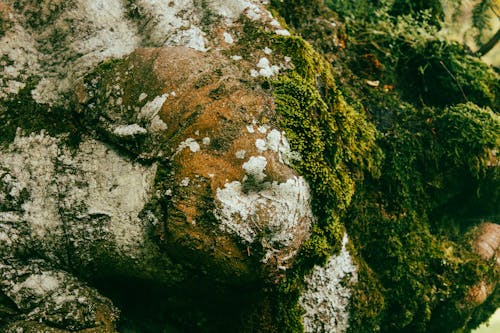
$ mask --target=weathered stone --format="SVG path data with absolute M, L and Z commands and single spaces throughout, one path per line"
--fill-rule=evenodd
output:
M 255 58 L 256 65 L 249 61 L 236 61 L 219 50 L 208 51 L 217 45 L 228 48 L 235 41 L 223 26 L 237 34 L 240 28 L 235 21 L 243 12 L 252 20 L 272 23 L 271 28 L 280 28 L 262 6 L 251 2 L 211 2 L 208 8 L 201 9 L 194 5 L 172 3 L 173 7 L 151 1 L 122 2 L 44 2 L 39 14 L 31 2 L 13 3 L 7 1 L 2 5 L 13 25 L 0 40 L 7 66 L 2 67 L 2 99 L 13 99 L 28 79 L 39 83 L 30 94 L 39 105 L 68 105 L 64 97 L 73 89 L 77 108 L 75 115 L 89 134 L 80 136 L 75 146 L 67 146 L 67 134 L 29 133 L 18 130 L 15 139 L 1 149 L 1 216 L 2 290 L 15 304 L 20 317 L 5 327 L 6 331 L 19 329 L 57 331 L 54 327 L 76 330 L 98 327 L 100 308 L 105 305 L 111 315 L 108 319 L 111 328 L 118 314 L 109 301 L 74 277 L 96 279 L 120 276 L 144 279 L 169 286 L 183 281 L 185 272 L 182 266 L 201 265 L 202 275 L 233 285 L 251 281 L 273 281 L 291 266 L 315 219 L 311 212 L 309 186 L 289 165 L 300 156 L 292 151 L 285 135 L 276 124 L 272 97 L 268 91 L 252 88 L 252 69 L 257 67 L 266 76 L 277 74 L 279 67 Z M 100 60 L 126 55 L 124 59 L 92 69 Z M 31 264 L 16 260 L 21 257 L 39 258 Z M 209 26 L 202 22 L 208 15 L 218 22 Z M 137 48 L 141 46 L 184 45 L 175 47 Z M 146 22 L 139 34 L 136 24 Z
M 68 0 L 20 1 L 0 0 L 0 331 L 5 332 L 114 332 L 128 325 L 117 305 L 144 301 L 142 291 L 118 290 L 121 286 L 142 288 L 156 294 L 148 299 L 162 317 L 178 306 L 188 310 L 176 323 L 191 330 L 217 331 L 219 317 L 229 312 L 235 318 L 223 318 L 234 331 L 266 331 L 347 332 L 350 324 L 351 299 L 359 277 L 366 273 L 350 243 L 340 220 L 355 190 L 355 170 L 346 165 L 358 163 L 365 148 L 349 150 L 355 140 L 375 141 L 370 130 L 355 132 L 355 110 L 349 108 L 336 88 L 330 66 L 312 47 L 286 28 L 266 7 L 268 1 L 247 0 L 167 1 L 139 0 Z M 486 261 L 498 254 L 498 224 L 481 225 L 473 247 Z M 324 190 L 343 194 L 328 196 L 339 201 L 339 213 L 317 207 L 327 203 L 312 201 L 317 192 L 306 179 L 326 177 Z M 480 281 L 471 287 L 467 296 L 471 309 L 485 302 L 495 288 L 495 283 Z M 322 163 L 296 152 L 287 139 L 293 136 L 298 143 L 324 145 L 319 138 L 336 143 L 318 150 Z M 304 128 L 285 132 L 284 117 L 300 119 Z M 328 260 L 322 266 L 304 262 L 303 251 Z M 305 158 L 314 176 L 298 174 L 297 163 Z M 332 43 L 317 43 L 330 51 L 344 48 L 343 42 L 332 39 Z M 313 124 L 299 114 L 305 109 L 325 124 Z M 156 328 L 153 323 L 148 331 L 162 330 L 168 326 L 162 318 Z M 322 36 L 336 29 L 312 29 L 314 36 Z M 289 114 L 277 114 L 278 105 L 289 107 Z M 356 133 L 341 137 L 344 125 Z M 317 20 L 316 25 L 332 24 L 330 18 Z M 279 86 L 280 94 L 273 94 L 272 85 Z M 327 116 L 339 111 L 339 118 Z

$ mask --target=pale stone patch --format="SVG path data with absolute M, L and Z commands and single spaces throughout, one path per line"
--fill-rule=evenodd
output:
M 265 252 L 262 258 L 262 262 L 267 262 L 273 257 L 277 258 L 278 266 L 285 265 L 289 259 L 294 257 L 298 249 L 290 246 L 296 241 L 297 234 L 308 231 L 314 220 L 310 204 L 311 197 L 309 187 L 305 180 L 301 177 L 293 177 L 282 183 L 272 182 L 266 187 L 258 191 L 244 192 L 242 184 L 238 181 L 226 183 L 223 189 L 218 188 L 216 194 L 218 201 L 214 214 L 220 223 L 221 230 L 238 236 L 243 242 L 250 243 L 259 240 Z
M 262 156 L 252 156 L 249 160 L 242 165 L 242 167 L 246 172 L 246 174 L 252 176 L 256 181 L 261 182 L 263 181 L 266 176 L 264 172 L 267 162 L 266 158 Z
M 38 239 L 42 239 L 48 234 L 58 233 L 61 224 L 59 216 L 59 212 L 57 198 L 57 187 L 53 180 L 56 176 L 54 166 L 54 162 L 59 153 L 59 140 L 49 136 L 42 132 L 38 134 L 32 134 L 29 136 L 23 136 L 19 130 L 14 140 L 7 150 L 2 151 L 0 157 L 0 165 L 9 170 L 10 174 L 17 179 L 18 185 L 22 188 L 27 188 L 30 192 L 30 197 L 22 206 L 24 213 L 22 217 L 30 226 L 34 237 Z
M 134 258 L 139 257 L 144 250 L 143 246 L 146 236 L 143 221 L 139 218 L 139 214 L 150 199 L 157 167 L 155 163 L 151 166 L 144 166 L 124 158 L 101 142 L 94 140 L 86 140 L 80 146 L 79 152 L 75 157 L 71 157 L 71 152 L 67 151 L 61 160 L 67 168 L 76 167 L 81 171 L 75 174 L 66 173 L 59 175 L 59 182 L 66 187 L 63 205 L 66 209 L 70 209 L 78 204 L 84 203 L 85 209 L 79 213 L 83 216 L 105 215 L 109 217 L 109 221 L 104 225 L 88 225 L 89 231 L 101 229 L 113 238 L 109 241 L 114 243 L 119 250 L 118 254 Z M 87 247 L 88 239 L 75 240 L 75 246 Z M 76 184 L 85 184 L 87 189 L 83 192 Z M 73 233 L 78 234 L 77 229 L 81 226 L 75 225 Z
M 315 265 L 311 274 L 304 279 L 305 287 L 299 299 L 299 303 L 304 311 L 302 318 L 305 333 L 320 333 L 334 332 L 341 333 L 346 332 L 349 326 L 349 304 L 351 297 L 351 285 L 357 283 L 357 275 L 358 269 L 346 248 L 348 240 L 347 234 L 344 234 L 340 253 L 331 257 L 324 267 Z
M 117 126 L 113 129 L 113 133 L 118 136 L 121 137 L 126 137 L 140 135 L 147 134 L 147 130 L 137 124 L 132 124 L 128 125 L 121 125 Z

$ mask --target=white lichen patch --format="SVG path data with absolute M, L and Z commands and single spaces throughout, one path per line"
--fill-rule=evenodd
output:
M 251 76 L 255 77 L 256 76 L 260 76 L 268 78 L 279 73 L 280 69 L 279 66 L 273 65 L 271 65 L 269 61 L 266 57 L 262 57 L 257 64 L 258 71 L 256 70 L 252 70 L 251 72 Z
M 281 132 L 273 128 L 267 135 L 266 139 L 256 139 L 255 144 L 256 148 L 261 152 L 265 151 L 270 150 L 278 154 L 278 158 L 279 162 L 288 165 L 292 165 L 294 161 L 300 160 L 300 154 L 297 152 L 291 150 L 288 140 L 286 139 L 285 132 Z M 259 127 L 259 132 L 263 133 L 263 134 L 267 132 L 267 128 L 263 126 Z
M 165 42 L 164 46 L 185 46 L 194 49 L 198 51 L 204 52 L 208 51 L 206 44 L 205 33 L 198 26 L 192 26 L 185 30 L 180 29 L 171 37 Z
M 248 133 L 254 133 L 255 131 L 255 130 L 253 126 L 254 125 L 246 125 L 246 130 L 247 128 Z
M 179 184 L 181 187 L 185 187 L 189 186 L 190 182 L 190 178 L 188 177 L 184 177 Z
M 158 114 L 166 100 L 170 94 L 167 93 L 156 97 L 151 101 L 145 104 L 141 109 L 139 115 L 139 119 L 149 122 L 149 129 L 153 132 L 158 132 L 166 130 L 168 127 L 166 123 L 162 120 Z M 144 100 L 147 96 L 144 92 L 139 96 L 139 100 Z
M 150 126 L 149 127 L 151 131 L 155 132 L 159 132 L 164 131 L 167 129 L 168 129 L 168 125 L 157 115 L 155 115 L 151 120 Z
M 119 137 L 126 137 L 147 134 L 147 130 L 137 124 L 130 124 L 128 125 L 122 125 L 116 126 L 113 130 L 113 134 L 114 134 Z
M 195 139 L 191 138 L 187 138 L 185 141 L 181 142 L 175 152 L 174 156 L 186 148 L 189 148 L 191 152 L 195 153 L 199 151 L 200 150 L 200 146 L 198 142 Z
M 265 140 L 261 139 L 256 139 L 255 144 L 256 148 L 261 152 L 266 151 L 267 149 L 267 144 Z
M 233 39 L 232 35 L 226 32 L 223 33 L 224 41 L 229 44 L 233 44 L 234 43 L 234 39 Z
M 266 125 L 262 125 L 258 127 L 258 131 L 263 134 L 266 134 L 268 130 L 269 127 Z
M 13 289 L 13 293 L 19 293 L 21 289 L 25 288 L 30 289 L 30 292 L 35 294 L 39 296 L 43 296 L 50 292 L 55 291 L 59 286 L 59 280 L 56 276 L 43 272 L 44 273 L 30 275 L 26 280 L 21 283 L 15 285 Z
M 279 29 L 274 32 L 278 35 L 285 36 L 291 36 L 291 35 L 289 31 L 284 29 Z
M 170 94 L 166 93 L 165 94 L 158 96 L 157 96 L 151 101 L 147 103 L 141 108 L 140 112 L 139 117 L 143 119 L 150 119 L 156 115 L 157 115 L 160 110 L 162 106 L 165 102 L 169 95 Z M 147 98 L 147 94 L 143 93 L 139 96 L 139 101 L 141 101 Z
M 214 213 L 220 223 L 220 230 L 238 236 L 243 242 L 252 243 L 258 240 L 265 251 L 262 261 L 266 262 L 271 259 L 275 260 L 278 266 L 286 265 L 287 261 L 295 255 L 302 240 L 309 234 L 309 229 L 314 220 L 310 204 L 311 197 L 309 187 L 302 177 L 292 177 L 283 183 L 273 182 L 257 190 L 244 191 L 242 183 L 235 181 L 226 184 L 223 189 L 218 188 L 216 196 L 218 200 Z
M 281 28 L 281 24 L 275 19 L 273 17 L 269 23 L 272 27 L 279 28 Z
M 234 55 L 230 57 L 232 60 L 237 61 L 244 59 L 243 58 L 242 56 L 238 55 Z
M 204 137 L 202 140 L 203 145 L 210 145 L 211 141 L 212 140 L 208 137 Z
M 239 159 L 244 159 L 246 154 L 246 151 L 244 150 L 238 150 L 237 152 L 236 150 L 235 157 Z
M 235 20 L 237 20 L 240 15 L 244 13 L 248 17 L 253 20 L 259 20 L 264 12 L 266 12 L 260 4 L 267 4 L 267 1 L 237 0 L 213 0 L 209 2 L 210 9 L 215 13 L 227 19 L 229 24 L 230 23 Z
M 249 160 L 242 165 L 242 167 L 245 171 L 247 175 L 251 176 L 254 180 L 258 182 L 262 182 L 266 176 L 264 172 L 267 162 L 266 158 L 262 156 L 252 156 Z
M 324 267 L 319 266 L 315 266 L 311 274 L 304 279 L 305 287 L 298 302 L 304 311 L 302 318 L 305 333 L 320 333 L 334 332 L 341 333 L 345 332 L 349 326 L 349 304 L 351 296 L 351 285 L 357 283 L 357 267 L 354 263 L 352 258 L 346 248 L 348 238 L 345 233 L 343 240 L 342 248 L 340 254 L 332 256 Z

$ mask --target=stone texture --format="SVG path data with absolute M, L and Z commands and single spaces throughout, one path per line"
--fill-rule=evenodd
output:
M 291 150 L 285 135 L 276 124 L 272 97 L 264 89 L 249 88 L 254 67 L 269 76 L 277 74 L 281 67 L 263 61 L 259 52 L 249 60 L 233 59 L 220 48 L 229 51 L 241 29 L 237 21 L 241 14 L 269 29 L 280 30 L 280 26 L 258 1 L 209 1 L 204 9 L 192 2 L 122 1 L 45 1 L 41 3 L 2 1 L 2 13 L 11 23 L 0 41 L 2 55 L 0 100 L 13 100 L 28 81 L 36 82 L 30 95 L 45 113 L 53 107 L 68 108 L 80 122 L 82 134 L 73 145 L 68 143 L 72 129 L 56 134 L 18 130 L 13 142 L 4 144 L 0 150 L 0 216 L 1 290 L 14 302 L 17 321 L 8 321 L 5 331 L 24 331 L 94 330 L 113 331 L 119 314 L 110 301 L 82 281 L 119 276 L 138 278 L 170 286 L 184 280 L 185 268 L 201 263 L 199 274 L 223 283 L 238 284 L 253 281 L 273 281 L 291 266 L 315 219 L 311 212 L 309 186 L 289 165 L 300 156 Z M 94 67 L 105 59 L 122 58 Z M 19 258 L 31 258 L 27 263 Z

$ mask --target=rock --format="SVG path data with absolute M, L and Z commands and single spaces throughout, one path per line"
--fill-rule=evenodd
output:
M 331 65 L 310 45 L 286 26 L 278 11 L 298 22 L 288 9 L 302 6 L 293 1 L 221 0 L 193 1 L 114 0 L 108 1 L 68 0 L 20 1 L 0 0 L 0 331 L 5 332 L 72 332 L 163 331 L 175 326 L 179 331 L 296 332 L 349 332 L 359 314 L 354 312 L 360 302 L 382 322 L 382 306 L 364 294 L 366 285 L 376 286 L 371 294 L 378 296 L 385 291 L 365 261 L 357 239 L 347 242 L 348 206 L 364 173 L 378 177 L 362 164 L 375 164 L 376 129 L 359 110 L 349 105 L 336 85 Z M 493 293 L 494 284 L 475 280 L 469 296 L 477 308 Z M 475 245 L 485 261 L 499 248 L 492 232 L 484 231 Z M 331 14 L 307 24 L 314 37 L 336 32 Z M 337 38 L 323 46 L 331 52 L 345 47 Z M 326 14 L 323 1 L 314 1 L 314 13 Z M 328 23 L 330 27 L 322 29 L 318 22 Z M 494 230 L 495 223 L 480 230 Z
M 72 145 L 67 139 L 74 134 L 75 128 L 53 132 L 30 133 L 31 128 L 17 130 L 14 139 L 2 146 L 0 163 L 2 171 L 1 213 L 2 291 L 16 304 L 17 322 L 8 321 L 5 330 L 53 330 L 52 326 L 70 330 L 98 329 L 102 311 L 113 314 L 107 317 L 106 330 L 112 331 L 119 312 L 93 288 L 80 283 L 80 278 L 95 281 L 115 276 L 139 278 L 170 286 L 185 280 L 186 268 L 197 263 L 201 265 L 199 274 L 221 283 L 238 284 L 261 281 L 273 281 L 291 266 L 315 219 L 312 213 L 309 184 L 291 168 L 291 163 L 300 156 L 292 151 L 284 133 L 272 119 L 276 118 L 271 95 L 262 89 L 250 89 L 251 69 L 256 67 L 275 76 L 280 68 L 258 60 L 237 63 L 219 50 L 208 50 L 229 43 L 229 36 L 238 34 L 242 24 L 237 22 L 241 13 L 265 26 L 273 18 L 260 4 L 249 2 L 211 2 L 208 8 L 201 10 L 193 4 L 167 6 L 151 1 L 123 2 L 43 2 L 39 13 L 31 2 L 12 3 L 5 0 L 1 5 L 11 23 L 0 43 L 7 65 L 1 68 L 3 86 L 0 97 L 5 101 L 15 101 L 28 81 L 36 82 L 29 94 L 41 117 L 57 108 L 78 122 L 80 133 Z M 213 15 L 217 24 L 203 25 L 207 15 Z M 21 257 L 33 258 L 33 264 L 16 261 Z M 103 60 L 116 57 L 123 58 L 93 67 Z M 2 112 L 9 117 L 14 111 L 8 107 Z M 73 90 L 74 99 L 66 100 Z M 213 31 L 211 39 L 205 31 Z
M 353 284 L 357 283 L 357 277 L 358 269 L 346 248 L 348 238 L 345 234 L 340 254 L 331 257 L 324 267 L 319 266 L 315 266 L 311 274 L 305 277 L 305 287 L 299 299 L 299 303 L 304 310 L 303 318 L 304 332 L 345 332 L 349 326 L 349 316 L 348 309 L 351 297 L 351 289 Z

